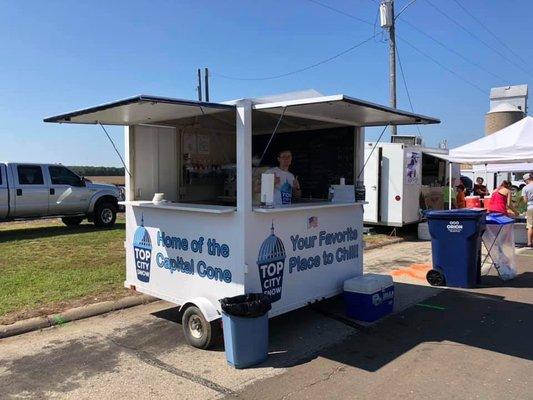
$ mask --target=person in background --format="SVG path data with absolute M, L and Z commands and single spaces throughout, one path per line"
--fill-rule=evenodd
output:
M 500 213 L 507 216 L 511 216 L 518 215 L 511 203 L 511 186 L 508 181 L 504 180 L 491 196 L 491 200 L 488 211 L 492 213 Z
M 278 153 L 278 158 L 277 158 L 279 167 L 275 167 L 265 172 L 275 174 L 274 189 L 274 202 L 276 206 L 281 205 L 286 205 L 291 204 L 293 198 L 297 198 L 301 197 L 301 192 L 300 185 L 297 179 L 289 170 L 289 168 L 292 162 L 292 154 L 290 150 L 283 150 Z
M 461 184 L 456 187 L 457 194 L 456 197 L 456 205 L 457 209 L 466 208 L 465 188 L 463 184 Z
M 523 177 L 526 185 L 522 190 L 523 198 L 527 202 L 526 221 L 526 227 L 528 232 L 527 247 L 533 247 L 533 174 L 529 173 L 525 173 Z
M 472 194 L 473 190 L 473 183 L 471 179 L 465 176 L 461 176 L 460 179 L 461 183 L 465 188 L 465 190 L 464 191 L 466 196 L 470 196 Z
M 476 184 L 474 186 L 474 195 L 480 196 L 480 198 L 483 198 L 488 195 L 488 191 L 486 186 L 482 183 L 484 183 L 484 179 L 482 177 L 478 177 L 476 180 Z
M 524 196 L 521 189 L 517 189 L 515 185 L 511 187 L 512 198 L 512 202 L 513 208 L 517 211 L 519 215 L 526 214 L 527 208 L 527 201 L 525 201 Z
M 456 194 L 453 188 L 454 187 L 450 187 L 450 182 L 451 181 L 447 180 L 446 184 L 443 188 L 443 197 L 444 209 L 446 210 L 450 208 L 450 204 L 449 203 L 451 197 L 451 208 L 454 208 L 456 203 Z

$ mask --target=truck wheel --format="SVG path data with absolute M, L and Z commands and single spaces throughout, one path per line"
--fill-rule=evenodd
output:
M 432 269 L 427 272 L 426 277 L 427 280 L 430 285 L 435 286 L 443 286 L 446 284 L 444 275 L 439 271 Z
M 70 227 L 73 226 L 79 226 L 83 220 L 83 217 L 64 217 L 63 216 L 62 221 L 65 225 Z
M 190 306 L 184 311 L 182 319 L 182 326 L 185 337 L 189 345 L 201 349 L 207 349 L 217 342 L 221 335 L 221 326 L 219 321 L 208 322 L 203 315 L 200 309 L 195 306 Z
M 112 203 L 108 202 L 104 202 L 96 205 L 94 212 L 94 224 L 99 227 L 104 227 L 106 228 L 111 227 L 115 224 L 117 211 L 116 206 Z

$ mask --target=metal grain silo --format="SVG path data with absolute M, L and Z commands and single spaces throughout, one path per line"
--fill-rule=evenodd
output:
M 513 105 L 508 103 L 500 103 L 488 112 L 485 117 L 485 134 L 489 135 L 502 129 L 521 120 L 525 116 L 524 112 Z

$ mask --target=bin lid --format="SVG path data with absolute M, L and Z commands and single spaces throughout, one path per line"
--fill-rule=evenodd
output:
M 485 210 L 480 208 L 470 208 L 468 209 L 463 209 L 441 210 L 431 210 L 426 212 L 425 215 L 428 219 L 481 219 L 485 214 Z
M 510 224 L 514 223 L 514 219 L 504 215 L 500 213 L 491 213 L 486 216 L 486 223 L 488 224 L 503 225 Z
M 372 274 L 367 274 L 349 279 L 344 282 L 344 291 L 365 294 L 372 294 L 376 292 L 389 287 L 393 285 L 393 280 L 390 275 Z

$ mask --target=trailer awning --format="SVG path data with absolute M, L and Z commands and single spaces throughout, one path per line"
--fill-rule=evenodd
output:
M 344 125 L 355 126 L 374 126 L 395 125 L 429 124 L 440 123 L 438 119 L 391 108 L 339 94 L 339 95 L 315 97 L 283 101 L 273 103 L 255 104 L 254 109 L 260 111 L 276 114 L 280 114 L 284 112 L 284 115 Z
M 88 124 L 125 125 L 147 124 L 183 118 L 193 117 L 202 115 L 234 110 L 236 106 L 225 104 L 186 100 L 144 95 L 140 95 L 134 97 L 105 104 L 51 117 L 45 118 L 44 122 Z

